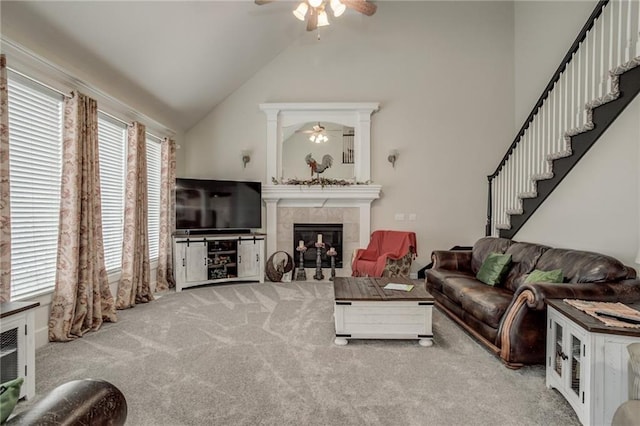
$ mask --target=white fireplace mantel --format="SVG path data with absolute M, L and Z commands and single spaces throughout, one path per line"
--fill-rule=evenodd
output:
M 360 225 L 359 240 L 360 247 L 364 247 L 368 244 L 371 231 L 371 217 L 370 210 L 372 202 L 380 197 L 381 185 L 361 184 L 363 185 L 332 186 L 280 185 L 264 185 L 262 189 L 262 198 L 266 205 L 266 212 L 267 236 L 275 236 L 277 232 L 278 216 L 278 207 L 296 207 L 317 208 L 350 207 L 359 208 L 359 221 Z M 267 238 L 267 253 L 274 253 L 277 249 L 276 237 Z

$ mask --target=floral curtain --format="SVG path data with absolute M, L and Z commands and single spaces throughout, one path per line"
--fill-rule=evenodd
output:
M 6 62 L 6 58 L 3 53 L 0 57 L 0 302 L 10 301 L 11 262 L 11 239 L 10 216 L 10 193 L 9 170 L 9 136 L 8 113 L 8 96 Z
M 154 300 L 150 288 L 150 271 L 147 216 L 148 208 L 147 189 L 146 133 L 144 124 L 135 122 L 128 128 L 127 167 L 122 260 L 122 272 L 120 281 L 118 285 L 116 306 L 118 310 L 132 307 L 137 303 L 144 303 Z
M 108 283 L 105 265 L 102 236 L 101 191 L 100 186 L 97 105 L 96 101 L 74 91 L 71 98 L 65 99 L 64 114 L 61 196 L 56 280 L 49 321 L 49 341 L 68 341 L 81 336 L 88 331 L 99 329 L 104 321 L 117 322 L 114 301 Z
M 176 165 L 176 148 L 175 141 L 166 137 L 162 143 L 161 160 L 160 216 L 159 248 L 156 291 L 164 290 L 175 287 L 175 282 L 173 278 L 171 235 L 174 229 L 175 215 L 175 195 Z

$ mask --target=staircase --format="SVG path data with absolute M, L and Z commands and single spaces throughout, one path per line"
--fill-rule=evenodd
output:
M 640 91 L 640 1 L 608 0 L 599 2 L 566 55 L 493 174 L 488 176 L 489 187 L 486 235 L 512 238 L 537 209 Z

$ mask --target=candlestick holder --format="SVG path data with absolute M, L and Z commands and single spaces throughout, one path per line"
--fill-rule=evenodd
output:
M 314 279 L 319 280 L 323 280 L 324 278 L 321 261 L 321 252 L 323 247 L 324 249 L 325 245 L 325 244 L 320 242 L 316 242 L 315 244 L 316 250 L 316 272 L 314 276 Z
M 298 281 L 306 281 L 307 279 L 306 273 L 304 267 L 304 254 L 307 250 L 306 246 L 298 246 L 295 250 L 299 252 L 299 258 L 298 267 L 295 280 Z
M 329 279 L 330 281 L 334 281 L 335 277 L 335 258 L 337 254 L 337 252 L 334 247 L 332 247 L 327 251 L 327 255 L 330 256 L 331 272 L 331 276 Z

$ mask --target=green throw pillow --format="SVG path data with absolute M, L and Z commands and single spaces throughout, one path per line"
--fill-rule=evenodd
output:
M 0 423 L 4 423 L 10 415 L 15 407 L 19 398 L 20 393 L 20 389 L 24 379 L 21 377 L 14 380 L 4 383 L 0 387 Z
M 545 271 L 539 270 L 535 270 L 530 273 L 525 280 L 525 283 L 533 283 L 537 282 L 548 283 L 563 283 L 563 273 L 561 269 L 555 269 L 557 270 Z
M 490 253 L 485 260 L 482 265 L 476 276 L 477 279 L 486 284 L 494 286 L 500 283 L 501 279 L 509 268 L 511 261 L 511 255 L 496 253 Z

